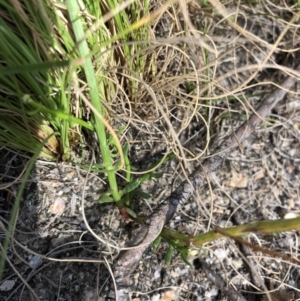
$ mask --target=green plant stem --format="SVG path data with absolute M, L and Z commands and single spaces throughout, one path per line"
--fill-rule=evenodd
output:
M 250 233 L 263 234 L 267 234 L 286 231 L 290 231 L 300 229 L 300 217 L 292 219 L 282 219 L 269 221 L 269 220 L 255 222 L 247 224 L 234 227 L 224 228 L 221 229 L 224 235 L 218 232 L 218 229 L 210 231 L 206 233 L 193 237 L 184 235 L 175 231 L 164 228 L 161 234 L 162 238 L 166 239 L 167 241 L 171 239 L 178 243 L 182 245 L 200 247 L 205 243 L 224 237 L 225 233 L 229 236 L 233 236 L 237 237 L 249 234 Z
M 128 157 L 128 151 L 127 149 L 125 153 L 124 151 L 124 158 L 126 171 L 126 175 L 125 177 L 128 183 L 132 180 L 131 170 L 131 166 L 130 161 Z M 125 195 L 125 203 L 128 207 L 129 206 L 131 198 L 131 194 L 129 193 Z
M 85 59 L 85 64 L 84 62 L 83 67 L 88 85 L 90 90 L 89 94 L 90 94 L 91 103 L 98 113 L 103 116 L 102 99 L 104 99 L 105 91 L 104 83 L 101 81 L 98 83 L 96 79 L 95 73 L 93 68 L 93 64 L 90 55 L 90 51 L 86 40 L 84 31 L 83 26 L 80 15 L 80 10 L 77 1 L 71 0 L 67 0 L 67 6 L 74 32 L 75 37 L 78 44 L 78 49 L 81 57 Z M 99 147 L 102 155 L 105 168 L 107 171 L 108 180 L 112 195 L 116 203 L 119 208 L 123 206 L 120 195 L 118 189 L 116 178 L 116 174 L 113 166 L 106 134 L 105 127 L 102 121 L 97 118 L 94 113 L 95 130 L 99 141 Z

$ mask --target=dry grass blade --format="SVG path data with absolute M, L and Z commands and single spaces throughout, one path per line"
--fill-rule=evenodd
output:
M 196 169 L 189 177 L 189 179 L 181 183 L 168 199 L 159 205 L 147 219 L 145 223 L 131 241 L 128 245 L 136 247 L 125 251 L 118 257 L 114 266 L 114 274 L 118 288 L 117 292 L 119 300 L 123 301 L 127 300 L 127 294 L 130 283 L 130 276 L 135 269 L 144 251 L 148 248 L 150 244 L 159 234 L 162 226 L 172 219 L 177 209 L 178 203 L 185 203 L 195 190 L 201 187 L 205 182 L 208 176 L 220 166 L 230 153 L 232 149 L 236 147 L 254 131 L 256 127 L 271 111 L 275 107 L 277 103 L 283 99 L 287 92 L 293 85 L 296 81 L 296 77 L 289 77 L 281 83 L 281 87 L 276 89 L 265 98 L 263 100 L 256 110 L 246 122 L 245 122 L 236 130 L 222 143 L 215 150 L 215 155 L 208 158 L 201 164 Z M 300 72 L 300 65 L 296 67 L 295 71 Z M 139 244 L 142 247 L 136 248 Z

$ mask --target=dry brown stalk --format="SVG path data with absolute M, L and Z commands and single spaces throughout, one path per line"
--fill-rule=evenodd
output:
M 204 160 L 204 162 L 197 167 L 191 175 L 177 187 L 171 195 L 160 204 L 146 220 L 137 233 L 127 245 L 134 248 L 122 251 L 116 260 L 113 268 L 117 289 L 117 300 L 124 301 L 128 300 L 128 293 L 130 285 L 130 276 L 133 272 L 146 249 L 147 249 L 156 237 L 158 237 L 164 225 L 168 223 L 175 213 L 179 204 L 183 204 L 192 196 L 193 192 L 201 187 L 205 183 L 207 178 L 220 166 L 231 152 L 233 148 L 236 148 L 243 140 L 247 139 L 261 121 L 268 115 L 278 102 L 282 100 L 286 94 L 291 89 L 297 78 L 289 76 L 283 82 L 280 87 L 275 89 L 272 93 L 265 97 L 261 103 L 246 122 L 239 127 L 225 140 L 215 149 L 214 155 Z M 300 70 L 299 64 L 295 70 L 297 75 Z
M 246 246 L 256 251 L 258 251 L 264 254 L 268 254 L 269 255 L 273 258 L 280 258 L 284 260 L 296 264 L 294 265 L 298 265 L 300 264 L 300 260 L 291 256 L 288 254 L 283 253 L 274 251 L 264 248 L 261 247 L 257 245 L 255 245 L 238 237 L 235 237 L 227 234 L 223 231 L 221 229 L 217 229 L 215 230 L 224 236 L 224 237 L 228 237 L 231 238 L 237 242 Z

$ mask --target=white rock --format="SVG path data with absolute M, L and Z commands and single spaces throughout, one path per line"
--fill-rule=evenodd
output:
M 1 283 L 0 287 L 0 291 L 9 291 L 13 288 L 16 281 L 17 280 L 5 280 L 5 281 Z
M 227 257 L 227 253 L 224 249 L 220 248 L 216 249 L 214 252 L 216 257 L 221 261 L 222 261 Z
M 152 296 L 151 301 L 158 301 L 160 298 L 160 294 L 156 294 Z
M 55 199 L 49 211 L 53 214 L 57 214 L 59 215 L 63 214 L 63 213 L 65 209 L 65 202 L 63 198 L 58 197 L 58 198 Z
M 154 273 L 154 279 L 157 279 L 161 277 L 161 268 L 160 268 L 156 269 L 156 271 Z
M 40 263 L 41 259 L 41 257 L 36 255 L 32 256 L 32 257 L 29 262 L 29 266 L 32 268 L 36 268 L 39 263 Z

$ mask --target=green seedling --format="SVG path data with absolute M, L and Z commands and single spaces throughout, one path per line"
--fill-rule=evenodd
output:
M 167 265 L 171 265 L 173 254 L 174 249 L 172 245 L 169 245 L 168 249 L 165 255 L 165 261 Z

